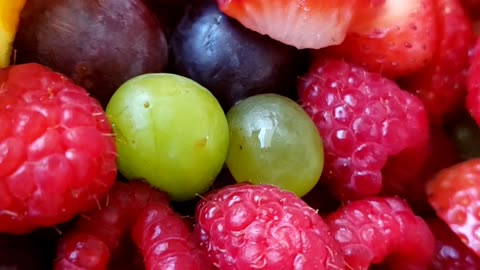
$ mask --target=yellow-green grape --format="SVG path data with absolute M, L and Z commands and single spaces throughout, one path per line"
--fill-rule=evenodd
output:
M 272 184 L 293 192 L 299 196 L 303 196 L 315 186 L 321 175 L 324 163 L 324 155 L 323 146 L 319 132 L 310 118 L 298 104 L 288 98 L 275 94 L 263 94 L 250 97 L 234 105 L 227 114 L 230 132 L 230 142 L 229 151 L 226 162 L 230 171 L 237 182 L 248 181 L 255 184 L 265 183 Z
M 114 94 L 108 104 L 106 111 L 114 131 L 118 153 L 118 165 L 120 173 L 128 179 L 143 179 L 152 185 L 169 193 L 172 200 L 181 201 L 192 199 L 197 194 L 206 191 L 212 183 L 224 164 L 228 148 L 228 126 L 225 114 L 215 97 L 205 88 L 190 79 L 175 74 L 145 74 L 132 79 L 123 84 Z

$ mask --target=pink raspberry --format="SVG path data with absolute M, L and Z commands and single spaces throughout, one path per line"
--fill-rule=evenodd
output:
M 24 233 L 40 227 L 49 227 L 69 220 L 79 213 L 93 209 L 113 184 L 117 176 L 116 157 L 116 150 L 111 127 L 100 104 L 82 88 L 76 85 L 64 76 L 38 64 L 24 64 L 0 70 L 0 232 L 15 233 Z
M 339 252 L 339 247 L 330 234 L 326 225 L 318 214 L 303 201 L 291 193 L 269 185 L 253 185 L 244 183 L 225 187 L 209 194 L 197 205 L 195 234 L 200 240 L 201 245 L 207 252 L 214 265 L 220 269 L 236 269 L 293 270 L 298 269 L 321 270 L 325 269 L 332 270 L 344 269 L 343 259 Z
M 330 59 L 318 59 L 312 66 L 309 72 L 299 80 L 298 90 L 301 104 L 317 126 L 324 142 L 325 154 L 325 165 L 322 180 L 329 185 L 335 195 L 342 199 L 355 199 L 379 194 L 385 182 L 391 181 L 396 185 L 404 185 L 416 178 L 428 153 L 429 124 L 424 106 L 417 97 L 401 89 L 392 81 L 385 78 L 378 74 L 369 72 L 363 68 L 340 60 Z M 405 173 L 405 177 L 388 179 L 385 175 L 396 176 L 384 170 L 387 163 L 389 168 L 396 170 L 400 165 Z
M 151 188 L 148 184 L 138 181 L 127 183 L 117 182 L 112 189 L 103 203 L 100 208 L 88 213 L 81 215 L 74 228 L 61 238 L 58 246 L 57 255 L 55 266 L 55 270 L 72 269 L 92 270 L 101 269 L 105 269 L 110 262 L 111 258 L 118 250 L 122 248 L 120 245 L 125 235 L 129 236 L 135 221 L 144 207 L 152 203 L 157 202 L 168 204 L 168 199 L 166 194 Z
M 209 270 L 214 269 L 206 253 L 199 247 L 198 242 L 194 240 L 193 235 L 187 222 L 174 212 L 168 205 L 160 203 L 154 203 L 147 206 L 140 214 L 132 232 L 133 239 L 143 255 L 145 264 L 147 270 Z
M 423 219 L 415 215 L 409 207 L 403 200 L 393 197 L 382 198 L 374 197 L 353 202 L 341 208 L 325 219 L 335 239 L 341 245 L 346 265 L 352 270 L 368 270 L 371 264 L 377 264 L 387 261 L 391 270 L 426 270 L 433 258 L 434 242 L 434 237 Z

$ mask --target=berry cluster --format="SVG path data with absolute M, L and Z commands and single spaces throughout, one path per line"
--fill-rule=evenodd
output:
M 0 268 L 74 270 L 433 270 L 480 270 L 480 30 L 480 0 L 194 0 L 100 0 L 0 0 Z

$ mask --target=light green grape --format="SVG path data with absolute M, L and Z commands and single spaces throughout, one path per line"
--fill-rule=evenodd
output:
M 142 75 L 125 82 L 114 94 L 105 110 L 114 130 L 118 152 L 118 165 L 120 173 L 128 179 L 144 179 L 152 185 L 167 192 L 173 200 L 181 201 L 191 199 L 198 193 L 206 191 L 212 183 L 224 164 L 228 149 L 228 126 L 225 114 L 215 97 L 206 89 L 190 79 L 177 75 L 164 73 Z
M 229 110 L 227 116 L 230 132 L 230 142 L 229 151 L 226 162 L 230 171 L 237 182 L 248 181 L 255 184 L 272 184 L 293 192 L 301 197 L 315 186 L 321 175 L 324 162 L 324 154 L 322 140 L 316 127 L 304 110 L 295 102 L 285 97 L 274 94 L 263 94 L 250 97 L 238 103 Z

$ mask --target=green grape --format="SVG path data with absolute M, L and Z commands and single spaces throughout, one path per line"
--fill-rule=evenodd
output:
M 275 94 L 262 94 L 247 98 L 233 106 L 227 114 L 227 118 L 230 131 L 230 142 L 229 151 L 226 162 L 229 169 L 237 182 L 248 181 L 255 184 L 272 184 L 293 192 L 300 197 L 312 189 L 318 181 L 322 173 L 324 162 L 324 154 L 322 141 L 316 126 L 302 108 L 295 102 L 285 97 Z
M 192 199 L 196 194 L 206 191 L 212 183 L 224 164 L 228 149 L 228 126 L 225 114 L 215 97 L 206 89 L 190 79 L 177 75 L 164 73 L 142 75 L 125 82 L 114 94 L 108 104 L 106 112 L 114 130 L 118 152 L 118 165 L 120 173 L 128 179 L 144 179 L 152 185 L 169 193 L 172 200 L 181 201 Z

